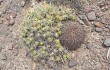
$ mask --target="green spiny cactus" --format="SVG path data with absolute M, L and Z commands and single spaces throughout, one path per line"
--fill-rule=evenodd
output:
M 69 59 L 69 53 L 67 53 L 67 51 L 60 43 L 60 42 L 59 38 L 61 34 L 62 34 L 61 29 L 63 25 L 63 23 L 61 22 L 69 20 L 73 21 L 75 20 L 75 16 L 72 9 L 61 6 L 55 6 L 51 4 L 48 4 L 44 2 L 42 2 L 38 4 L 32 9 L 34 10 L 29 10 L 27 17 L 26 15 L 26 20 L 22 23 L 20 28 L 21 32 L 20 36 L 23 41 L 23 43 L 27 48 L 29 50 L 29 54 L 30 53 L 32 58 L 36 61 L 40 62 L 44 64 L 44 63 L 48 63 L 48 61 L 52 61 L 52 63 L 60 62 L 65 61 L 68 59 Z

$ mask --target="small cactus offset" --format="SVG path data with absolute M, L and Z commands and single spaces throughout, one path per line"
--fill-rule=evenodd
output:
M 58 39 L 60 39 L 60 43 L 69 50 L 72 51 L 78 49 L 84 41 L 85 37 L 85 31 L 81 25 L 79 24 L 77 23 L 79 22 L 68 21 L 66 22 L 65 22 L 61 30 L 62 34 L 61 36 L 60 34 L 60 38 Z
M 22 23 L 20 28 L 21 32 L 20 36 L 23 41 L 24 46 L 26 46 L 27 50 L 31 56 L 33 60 L 40 62 L 43 64 L 48 64 L 48 62 L 53 63 L 49 65 L 56 64 L 56 62 L 63 62 L 67 60 L 68 58 L 69 60 L 69 55 L 68 51 L 64 48 L 60 42 L 60 36 L 62 33 L 61 31 L 63 24 L 64 21 L 69 21 L 67 20 L 75 21 L 75 16 L 72 9 L 61 6 L 55 6 L 51 4 L 48 4 L 44 2 L 42 2 L 38 4 L 31 10 L 29 10 L 27 17 L 26 15 L 26 20 Z

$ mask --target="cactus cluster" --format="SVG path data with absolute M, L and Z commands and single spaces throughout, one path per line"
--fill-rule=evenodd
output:
M 59 38 L 61 34 L 62 34 L 61 29 L 63 25 L 63 23 L 61 22 L 69 20 L 73 21 L 75 20 L 75 16 L 72 9 L 61 6 L 57 6 L 50 4 L 44 3 L 46 2 L 42 2 L 38 4 L 33 8 L 34 9 L 29 10 L 28 15 L 26 17 L 25 21 L 21 24 L 20 28 L 21 34 L 20 32 L 20 36 L 23 41 L 23 43 L 33 60 L 40 62 L 43 64 L 53 63 L 53 65 L 57 63 L 58 62 L 63 62 L 69 59 L 69 54 L 65 48 L 61 45 L 60 40 Z

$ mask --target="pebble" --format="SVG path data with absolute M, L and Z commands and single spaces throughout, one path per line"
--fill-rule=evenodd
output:
M 11 43 L 9 43 L 7 47 L 7 50 L 12 50 L 13 48 L 13 44 Z
M 108 47 L 109 45 L 110 47 L 110 38 L 106 38 L 104 42 L 104 45 Z
M 3 48 L 0 44 L 0 52 L 1 52 Z
M 0 53 L 0 60 L 6 60 L 7 59 L 6 54 L 2 53 Z
M 96 27 L 95 30 L 96 32 L 100 32 L 104 30 L 103 29 L 98 27 Z
M 17 13 L 11 13 L 11 15 L 14 19 L 17 15 Z
M 88 20 L 92 21 L 96 20 L 96 16 L 94 11 L 92 11 L 86 14 L 88 18 Z
M 2 13 L 5 14 L 7 10 L 7 8 L 3 7 L 2 9 Z
M 62 70 L 62 68 L 61 67 L 57 67 L 53 70 Z
M 77 19 L 80 24 L 84 25 L 85 23 L 79 18 Z
M 10 19 L 9 24 L 9 25 L 13 25 L 15 22 L 15 20 L 14 19 Z
M 97 27 L 101 27 L 99 28 L 103 27 L 103 24 L 100 22 L 96 22 L 93 24 Z
M 68 65 L 70 68 L 76 66 L 77 64 L 77 62 L 73 60 L 70 60 L 68 64 Z
M 74 52 L 73 50 L 71 56 L 73 58 L 75 58 L 76 54 L 75 50 Z
M 109 30 L 110 29 L 110 25 L 108 25 Z
M 4 23 L 3 22 L 3 21 L 0 17 L 0 24 Z
M 24 7 L 26 2 L 24 0 L 22 1 L 21 2 L 21 6 Z
M 1 52 L 3 48 L 4 50 L 4 46 L 1 42 L 0 45 L 0 52 Z
M 89 43 L 88 43 L 86 47 L 88 49 L 90 49 L 93 45 Z
M 102 29 L 107 32 L 109 32 L 109 29 L 107 28 Z
M 8 19 L 10 19 L 10 15 L 8 14 L 4 14 L 4 19 L 10 20 Z
M 101 18 L 97 18 L 96 21 L 99 22 L 101 21 Z
M 83 20 L 84 23 L 89 26 L 90 25 L 88 19 L 87 19 L 86 15 L 78 15 L 81 20 L 82 20 L 81 23 L 82 23 Z
M 101 22 L 104 24 L 106 24 L 106 18 L 102 17 L 101 18 Z
M 90 12 L 94 10 L 92 9 L 94 8 L 87 6 L 84 11 L 86 12 Z
M 2 10 L 1 12 L 0 10 L 0 17 L 3 13 Z

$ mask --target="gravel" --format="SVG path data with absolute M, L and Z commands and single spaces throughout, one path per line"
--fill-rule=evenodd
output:
M 96 20 L 96 16 L 94 11 L 90 11 L 92 12 L 87 13 L 88 20 L 92 21 Z
M 106 46 L 110 46 L 110 38 L 106 38 L 104 42 L 105 47 Z
M 68 64 L 69 67 L 71 68 L 77 65 L 77 62 L 73 60 L 70 60 Z

